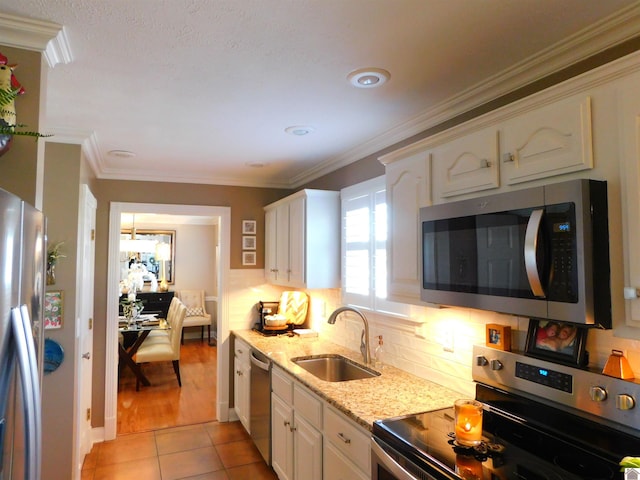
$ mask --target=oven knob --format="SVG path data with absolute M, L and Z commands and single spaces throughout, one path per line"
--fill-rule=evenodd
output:
M 485 356 L 481 355 L 478 355 L 476 358 L 476 364 L 479 366 L 484 366 L 488 365 L 488 361 Z
M 634 398 L 630 395 L 626 394 L 621 394 L 616 397 L 616 407 L 620 410 L 632 410 L 635 406 L 635 402 Z
M 590 389 L 590 399 L 596 402 L 604 402 L 607 398 L 607 392 L 604 387 L 598 386 L 592 386 Z
M 491 369 L 494 370 L 501 370 L 503 367 L 502 361 L 501 363 L 500 360 L 494 359 L 495 360 L 491 360 Z

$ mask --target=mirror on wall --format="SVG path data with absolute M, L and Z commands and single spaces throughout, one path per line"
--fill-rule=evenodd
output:
M 175 230 L 127 229 L 122 229 L 120 237 L 120 279 L 125 281 L 131 266 L 135 263 L 143 265 L 149 273 L 155 277 L 158 282 L 162 281 L 164 265 L 164 277 L 168 284 L 174 284 L 175 258 Z M 147 277 L 144 284 L 151 283 L 151 279 Z

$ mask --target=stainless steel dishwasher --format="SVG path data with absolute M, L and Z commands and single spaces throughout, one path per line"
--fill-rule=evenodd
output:
M 270 377 L 271 371 L 271 363 L 270 359 L 258 351 L 252 349 L 250 357 L 251 362 L 250 385 L 250 431 L 251 437 L 267 464 L 271 466 L 271 381 Z

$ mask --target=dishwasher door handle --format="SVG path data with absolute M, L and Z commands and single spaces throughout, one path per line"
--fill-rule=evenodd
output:
M 251 351 L 250 359 L 252 364 L 263 370 L 268 371 L 270 367 L 270 361 L 264 362 L 256 357 L 253 351 Z

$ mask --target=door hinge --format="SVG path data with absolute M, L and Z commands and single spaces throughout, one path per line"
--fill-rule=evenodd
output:
M 94 319 L 90 318 L 88 320 L 88 329 L 91 330 L 92 330 L 93 326 L 93 320 Z
M 95 229 L 91 229 L 91 239 L 92 241 L 95 240 Z
M 91 408 L 87 408 L 86 413 L 86 419 L 87 421 L 91 420 Z

